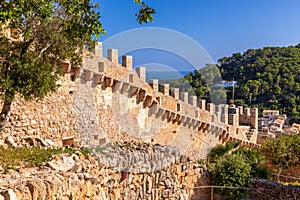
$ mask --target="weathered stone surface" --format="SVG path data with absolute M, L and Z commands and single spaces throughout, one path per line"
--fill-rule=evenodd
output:
M 279 200 L 285 200 L 287 199 L 296 200 L 300 199 L 300 188 L 299 186 L 285 185 L 272 181 L 263 179 L 252 179 L 252 187 L 253 189 L 249 191 L 249 198 L 254 199 L 258 199 Z
M 6 142 L 13 147 L 17 147 L 18 146 L 15 142 L 12 136 L 8 135 L 6 139 Z
M 1 192 L 2 198 L 3 196 L 5 200 L 18 200 L 16 193 L 11 189 L 8 189 L 8 190 Z
M 53 169 L 59 171 L 68 171 L 72 169 L 75 165 L 75 161 L 70 157 L 65 156 L 63 155 L 64 156 L 54 157 L 57 158 L 47 163 L 48 166 Z
M 55 156 L 47 164 L 47 166 L 26 169 L 21 173 L 16 172 L 7 174 L 0 174 L 0 194 L 6 199 L 39 199 L 43 200 L 54 199 L 72 199 L 76 200 L 87 199 L 122 199 L 127 200 L 150 199 L 176 198 L 177 199 L 199 195 L 205 199 L 209 197 L 209 190 L 201 190 L 201 193 L 194 194 L 194 190 L 185 190 L 184 183 L 189 183 L 189 187 L 197 186 L 199 184 L 211 184 L 203 178 L 211 175 L 204 166 L 194 165 L 192 161 L 188 161 L 181 163 L 179 158 L 175 163 L 166 162 L 170 164 L 169 165 L 149 173 L 136 173 L 126 172 L 127 176 L 121 183 L 121 172 L 110 168 L 103 163 L 96 161 L 100 158 L 96 154 L 92 156 L 83 156 L 79 151 L 75 154 L 69 155 L 64 154 Z M 151 144 L 140 143 L 132 143 L 130 147 L 120 143 L 116 146 L 106 149 L 106 154 L 110 156 L 110 152 L 114 152 L 118 145 L 123 148 L 123 151 L 129 151 L 133 154 L 143 155 L 143 159 L 167 159 L 167 155 L 161 152 L 167 152 L 168 147 L 156 145 L 154 148 Z M 188 176 L 188 171 L 202 171 L 195 176 Z M 144 167 L 151 166 L 151 162 L 140 162 Z M 181 179 L 177 178 L 181 172 L 185 175 Z M 154 156 L 149 156 L 153 153 L 162 151 Z M 148 157 L 143 154 L 138 154 L 141 152 L 148 153 Z M 170 193 L 169 190 L 174 190 L 174 193 Z M 133 159 L 133 157 L 128 156 L 128 159 Z M 135 158 L 139 161 L 139 156 Z M 150 161 L 155 163 L 155 160 Z

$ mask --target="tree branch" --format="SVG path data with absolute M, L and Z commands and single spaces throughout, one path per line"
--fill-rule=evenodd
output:
M 48 42 L 47 46 L 40 51 L 42 52 L 40 52 L 38 57 L 33 60 L 33 62 L 34 62 L 42 56 L 43 52 L 45 52 L 52 44 L 52 42 Z

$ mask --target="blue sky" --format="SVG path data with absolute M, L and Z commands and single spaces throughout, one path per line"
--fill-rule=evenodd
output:
M 230 56 L 232 53 L 245 51 L 250 48 L 259 48 L 265 46 L 282 46 L 295 45 L 300 42 L 300 0 L 205 0 L 188 0 L 184 1 L 174 0 L 145 0 L 150 6 L 155 8 L 157 12 L 154 23 L 150 23 L 146 25 L 139 25 L 134 15 L 138 8 L 133 2 L 133 0 L 98 0 L 102 17 L 101 20 L 105 29 L 107 30 L 108 36 L 101 39 L 104 40 L 111 36 L 120 32 L 135 28 L 146 27 L 160 27 L 175 30 L 187 35 L 195 40 L 204 47 L 215 62 L 220 58 L 224 56 Z

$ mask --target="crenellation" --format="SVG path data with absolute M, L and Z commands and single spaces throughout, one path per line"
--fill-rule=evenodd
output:
M 159 87 L 159 92 L 163 93 L 165 95 L 170 95 L 170 89 L 168 88 L 170 88 L 169 84 L 160 84 Z
M 239 112 L 239 114 L 243 114 L 243 106 L 238 106 Z
M 192 106 L 197 107 L 197 96 L 190 96 L 189 102 Z
M 213 115 L 215 111 L 215 105 L 212 103 L 208 103 L 207 105 L 207 109 L 210 113 L 211 114 Z
M 158 79 L 151 79 L 150 81 L 149 79 L 149 84 L 153 89 L 156 93 L 157 92 L 159 91 L 159 83 Z
M 228 112 L 229 108 L 229 105 L 225 104 L 223 104 L 222 107 L 222 111 L 221 122 L 226 123 L 224 124 L 228 124 L 228 118 L 229 110 Z
M 248 108 L 244 108 L 244 113 L 240 113 L 239 116 L 239 118 L 240 124 L 248 126 L 256 132 L 258 131 L 258 108 L 251 108 L 253 109 Z
M 136 72 L 138 75 L 140 80 L 143 80 L 141 81 L 146 82 L 146 68 L 144 67 L 136 67 Z
M 171 95 L 174 99 L 179 100 L 179 88 L 171 88 Z
M 202 99 L 200 99 L 199 102 L 199 108 L 202 110 L 206 110 L 206 100 Z
M 222 112 L 217 111 L 216 113 L 215 111 L 216 117 L 217 115 L 217 120 L 221 122 L 222 118 Z
M 228 119 L 228 124 L 235 126 L 239 126 L 239 115 L 237 114 L 229 114 Z
M 95 47 L 94 52 L 95 56 L 99 57 L 103 57 L 103 51 L 102 42 L 95 42 Z
M 113 64 L 118 64 L 118 49 L 108 49 L 107 53 L 107 57 L 109 61 L 110 60 Z
M 216 106 L 217 110 L 216 108 L 216 112 L 218 112 L 222 113 L 223 109 L 224 104 L 223 106 L 223 104 L 220 104 Z
M 251 112 L 252 119 L 251 117 L 252 120 L 250 121 L 253 123 L 251 123 L 253 127 L 257 132 L 258 128 L 258 108 L 252 108 L 250 112 Z
M 245 115 L 251 116 L 249 115 L 251 115 L 250 108 L 244 108 L 244 111 Z
M 187 104 L 189 103 L 189 97 L 188 92 L 180 92 L 180 100 Z
M 132 60 L 132 56 L 128 55 L 124 55 L 126 56 L 122 56 L 122 66 L 124 67 L 128 70 L 132 70 L 133 63 Z
M 229 123 L 228 120 L 228 114 L 222 114 L 221 118 L 221 122 L 225 123 L 223 124 L 228 124 Z

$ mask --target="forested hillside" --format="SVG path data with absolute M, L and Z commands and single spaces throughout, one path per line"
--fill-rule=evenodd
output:
M 278 109 L 282 114 L 286 114 L 290 119 L 290 123 L 295 122 L 300 123 L 300 43 L 296 46 L 282 47 L 267 47 L 260 49 L 250 49 L 243 53 L 235 53 L 229 57 L 224 57 L 218 60 L 218 66 L 221 72 L 223 80 L 234 80 L 238 81 L 238 85 L 235 89 L 235 104 L 239 105 L 257 107 L 262 111 L 264 109 Z M 190 74 L 186 76 L 187 79 L 195 89 L 199 91 L 199 88 L 195 87 L 193 83 L 203 81 L 191 80 L 191 77 L 196 78 L 200 75 Z M 232 88 L 228 88 L 228 102 L 232 97 L 231 92 Z

